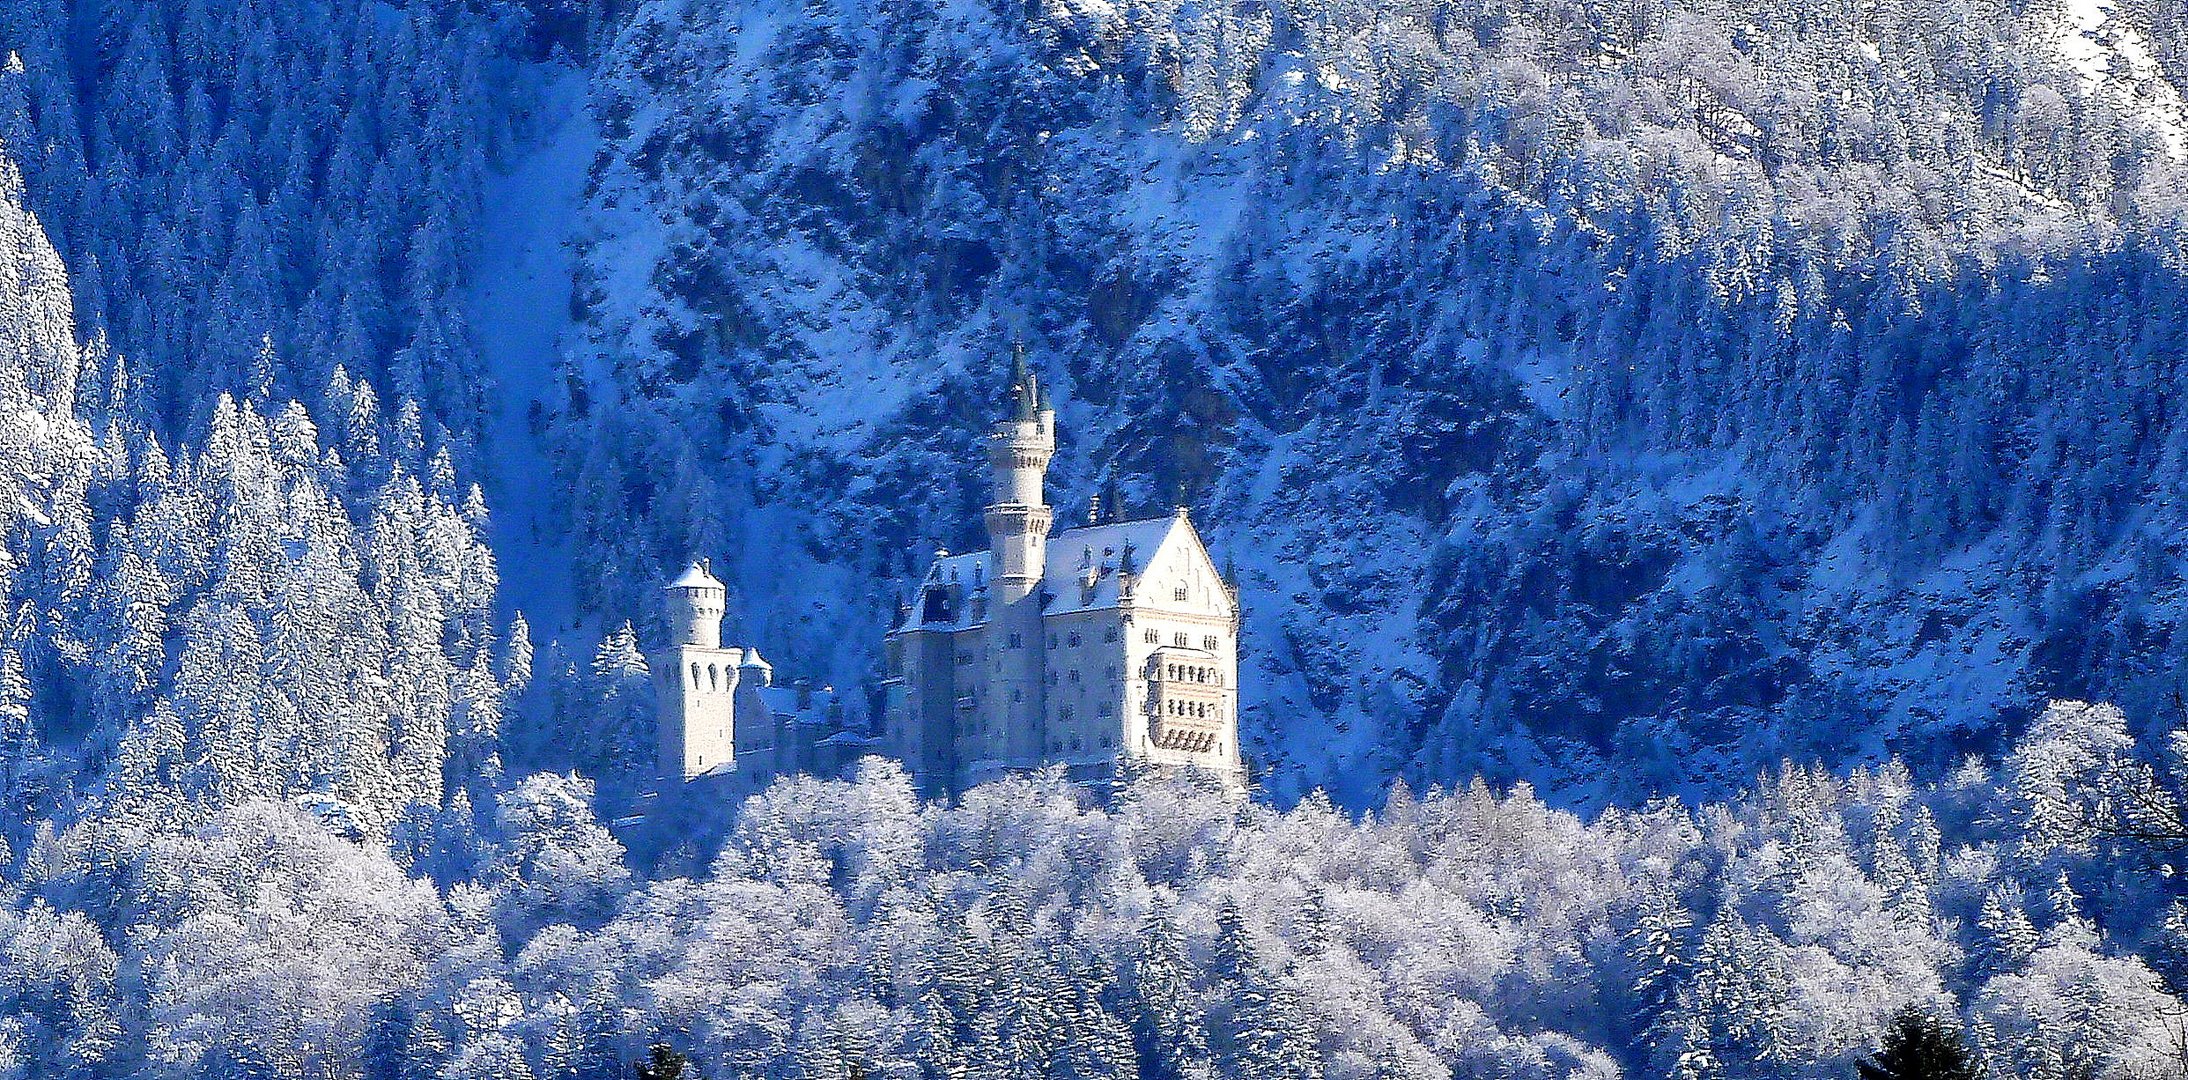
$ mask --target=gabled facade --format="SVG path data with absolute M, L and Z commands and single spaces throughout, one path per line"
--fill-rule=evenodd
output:
M 1055 444 L 1054 413 L 1021 360 L 1014 365 L 1010 418 L 998 424 L 988 439 L 994 501 L 985 509 L 989 549 L 960 555 L 940 551 L 886 639 L 887 693 L 884 739 L 929 793 L 956 791 L 1009 771 L 1062 763 L 1077 780 L 1098 781 L 1133 766 L 1194 768 L 1242 790 L 1245 779 L 1237 736 L 1237 637 L 1240 613 L 1236 590 L 1221 576 L 1183 508 L 1168 516 L 1129 521 L 1099 520 L 1051 534 L 1052 510 L 1045 502 L 1044 475 Z

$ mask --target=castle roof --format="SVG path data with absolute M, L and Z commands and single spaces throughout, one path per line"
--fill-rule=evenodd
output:
M 824 724 L 833 722 L 829 715 L 838 700 L 838 693 L 832 686 L 806 687 L 787 685 L 765 687 L 757 691 L 761 699 L 777 717 L 787 717 L 800 724 Z
M 719 590 L 725 590 L 723 583 L 714 577 L 704 564 L 694 561 L 683 574 L 665 588 L 669 590 L 696 588 L 709 588 Z
M 1119 576 L 1129 552 L 1132 572 L 1143 573 L 1166 543 L 1179 531 L 1176 516 L 1104 523 L 1063 530 L 1049 539 L 1043 583 L 1057 598 L 1046 610 L 1050 613 L 1110 608 L 1118 605 Z M 1088 597 L 1079 585 L 1084 567 L 1088 560 L 1098 573 L 1094 591 Z
M 1120 578 L 1129 552 L 1131 572 L 1143 573 L 1165 547 L 1177 537 L 1194 535 L 1183 515 L 1087 525 L 1063 530 L 1048 538 L 1042 588 L 1052 597 L 1044 614 L 1099 610 L 1118 607 Z M 921 584 L 922 594 L 927 586 L 957 584 L 961 590 L 943 618 L 927 618 L 926 604 L 916 599 L 901 629 L 958 630 L 980 625 L 984 620 L 975 618 L 973 601 L 977 587 L 991 583 L 995 573 L 990 551 L 938 555 Z M 1091 595 L 1081 587 L 1082 575 L 1090 565 L 1097 574 Z

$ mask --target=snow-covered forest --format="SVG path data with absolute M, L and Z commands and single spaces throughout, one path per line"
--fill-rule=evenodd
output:
M 610 1078 L 663 1042 L 714 1078 L 1843 1077 L 1907 1004 L 1950 1019 L 1998 1077 L 2188 1077 L 2188 719 L 2178 705 L 2188 651 L 2188 371 L 2188 7 L 2175 0 L 1853 3 L 1818 0 L 1274 0 L 1270 2 L 905 0 L 13 0 L 0 26 L 0 1077 Z M 979 544 L 979 440 L 1010 341 L 1024 340 L 1063 410 L 1054 492 L 1066 518 L 1111 477 L 1141 510 L 1187 502 L 1243 585 L 1245 729 L 1262 798 L 1244 803 L 1156 776 L 1099 801 L 1045 773 L 927 805 L 884 759 L 845 779 L 788 778 L 739 805 L 643 807 L 655 713 L 644 654 L 665 569 L 710 554 L 731 586 L 732 633 L 873 717 L 881 625 L 924 556 Z

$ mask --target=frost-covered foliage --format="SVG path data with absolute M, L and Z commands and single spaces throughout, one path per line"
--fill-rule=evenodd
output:
M 1379 815 L 1355 820 L 1315 796 L 1282 813 L 1175 781 L 1143 779 L 1102 810 L 1052 773 L 981 786 L 951 808 L 921 802 L 898 766 L 871 758 L 852 780 L 787 779 L 751 797 L 690 875 L 634 876 L 621 844 L 592 817 L 586 783 L 542 774 L 512 788 L 492 815 L 459 814 L 443 824 L 440 843 L 468 851 L 467 870 L 437 885 L 378 844 L 339 840 L 295 808 L 253 800 L 188 823 L 101 812 L 28 849 L 0 922 L 0 1049 L 13 1076 L 613 1078 L 659 1041 L 690 1055 L 708 1075 L 814 1080 L 975 1076 L 1138 1080 L 1844 1076 L 1909 1005 L 1963 1029 L 1997 1075 L 2112 1078 L 2183 1076 L 2177 893 L 2179 851 L 2119 837 L 2099 809 L 2122 782 L 2178 793 L 2112 740 L 2125 724 L 2116 709 L 2062 703 L 1997 767 L 1973 760 L 1944 785 L 1917 785 L 1898 764 L 1841 778 L 1788 766 L 1733 802 L 1691 810 L 1667 801 L 1581 820 L 1520 789 L 1395 790 Z M 2034 772 L 2057 775 L 2071 819 L 2038 815 L 2015 784 Z
M 487 390 L 464 320 L 462 290 L 483 174 L 497 127 L 502 45 L 528 26 L 522 4 L 392 5 L 366 0 L 117 3 L 104 0 L 21 0 L 0 7 L 0 135 L 27 173 L 33 201 L 73 271 L 78 313 L 128 357 L 147 412 L 165 438 L 183 434 L 206 418 L 219 394 L 312 400 L 338 366 L 390 399 L 418 400 L 431 419 L 470 437 Z
M 498 576 L 480 534 L 485 509 L 477 490 L 459 485 L 447 450 L 431 451 L 417 407 L 382 413 L 371 390 L 339 369 L 318 397 L 339 426 L 322 434 L 300 404 L 216 396 L 192 443 L 165 442 L 115 399 L 128 366 L 99 342 L 79 348 L 66 280 L 10 164 L 0 159 L 0 610 L 0 837 L 16 852 L 43 818 L 69 819 L 87 803 L 159 820 L 185 820 L 248 800 L 300 796 L 362 834 L 387 839 L 405 814 L 436 815 L 451 786 L 494 779 L 501 695 L 488 616 Z
M 1068 519 L 1113 467 L 1142 508 L 1186 498 L 1245 573 L 1254 736 L 1280 787 L 1372 791 L 1368 776 L 1528 775 L 1572 798 L 1735 784 L 1784 752 L 1877 760 L 1892 747 L 1932 773 L 2052 690 L 2119 696 L 2150 716 L 2178 661 L 2181 293 L 2182 128 L 2179 5 L 1956 4 L 1322 2 L 1318 4 L 652 3 L 637 6 L 594 78 L 600 132 L 577 308 L 587 328 L 557 421 L 589 601 L 609 608 L 693 551 L 728 556 L 749 633 L 828 663 L 840 685 L 867 681 L 889 588 L 934 547 L 979 544 L 977 440 L 1007 341 L 1028 339 L 1064 403 L 1055 489 Z

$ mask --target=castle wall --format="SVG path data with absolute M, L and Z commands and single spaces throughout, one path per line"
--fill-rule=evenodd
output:
M 889 740 L 925 787 L 963 788 L 1009 771 L 1062 762 L 1076 775 L 1110 774 L 1123 758 L 1210 769 L 1236 782 L 1244 780 L 1236 732 L 1236 600 L 1181 510 L 1173 519 L 1097 522 L 1057 535 L 1067 562 L 1052 568 L 1047 560 L 1053 511 L 1044 503 L 1043 478 L 1055 445 L 1054 416 L 1021 360 L 1014 365 L 1011 398 L 1016 414 L 993 429 L 987 447 L 993 501 L 984 510 L 990 550 L 974 555 L 939 554 L 901 626 L 890 634 Z M 1143 575 L 1134 566 L 1139 559 L 1154 560 Z
M 661 652 L 648 660 L 656 681 L 658 716 L 657 768 L 662 777 L 688 780 L 708 772 L 733 770 L 737 767 L 735 731 L 736 694 L 742 650 L 681 646 Z

